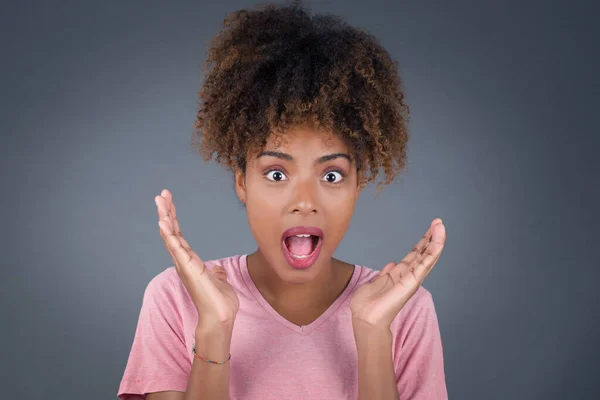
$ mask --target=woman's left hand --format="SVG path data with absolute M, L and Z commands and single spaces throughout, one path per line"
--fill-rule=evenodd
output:
M 353 322 L 380 328 L 389 328 L 391 323 L 401 309 L 415 293 L 440 257 L 446 238 L 446 231 L 441 219 L 436 218 L 420 241 L 400 263 L 389 263 L 383 268 L 375 279 L 359 287 L 353 295 L 350 304 Z

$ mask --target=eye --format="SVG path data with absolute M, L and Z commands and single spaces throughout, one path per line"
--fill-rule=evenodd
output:
M 279 170 L 270 170 L 272 171 L 268 171 L 265 175 L 266 176 L 268 180 L 277 182 L 280 181 L 286 180 L 288 178 Z
M 327 182 L 336 184 L 341 182 L 343 178 L 344 177 L 342 173 L 338 171 L 330 171 L 325 174 L 324 179 Z

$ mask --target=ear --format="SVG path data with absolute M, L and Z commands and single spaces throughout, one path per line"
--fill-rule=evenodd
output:
M 237 196 L 241 203 L 245 205 L 246 203 L 246 193 L 245 180 L 245 176 L 242 170 L 240 169 L 236 169 L 235 174 L 235 188 Z

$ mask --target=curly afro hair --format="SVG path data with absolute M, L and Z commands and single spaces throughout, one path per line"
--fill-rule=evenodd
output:
M 376 180 L 380 169 L 385 172 L 384 184 L 389 184 L 405 165 L 408 136 L 407 125 L 409 113 L 398 72 L 397 64 L 374 36 L 349 25 L 337 16 L 326 14 L 311 14 L 297 1 L 292 3 L 261 5 L 251 10 L 238 10 L 225 17 L 222 30 L 213 39 L 203 71 L 205 80 L 198 94 L 200 105 L 195 122 L 192 142 L 206 162 L 212 159 L 233 171 L 237 169 L 245 170 L 247 157 L 262 149 L 270 135 L 280 135 L 293 126 L 309 124 L 323 131 L 341 135 L 352 151 L 361 186 Z

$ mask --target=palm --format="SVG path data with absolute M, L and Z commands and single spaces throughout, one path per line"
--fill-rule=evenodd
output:
M 211 295 L 207 296 L 203 295 L 204 301 L 208 303 L 211 309 L 214 310 L 215 314 L 225 319 L 234 310 L 236 313 L 239 308 L 239 300 L 237 294 L 231 285 L 227 281 L 221 266 L 214 267 L 210 270 L 203 266 L 202 260 L 194 253 L 193 253 L 189 268 L 195 268 L 199 270 L 203 268 L 212 285 L 207 288 L 203 282 L 202 276 L 197 276 L 193 273 L 195 285 L 190 285 L 186 288 L 193 298 L 200 298 L 199 290 Z
M 397 314 L 413 295 L 436 263 L 440 256 L 446 239 L 445 227 L 440 219 L 435 219 L 430 227 L 418 243 L 406 257 L 399 263 L 389 263 L 385 266 L 374 280 L 359 287 L 354 294 L 350 303 L 353 319 L 375 326 L 384 325 L 388 326 Z
M 155 200 L 158 210 L 160 233 L 171 256 L 178 274 L 198 311 L 199 317 L 208 319 L 212 322 L 232 322 L 239 308 L 239 300 L 234 289 L 227 281 L 225 270 L 220 265 L 209 269 L 195 252 L 191 248 L 182 235 L 176 213 L 176 208 L 173 202 L 171 193 L 164 189 L 160 196 L 156 196 Z

